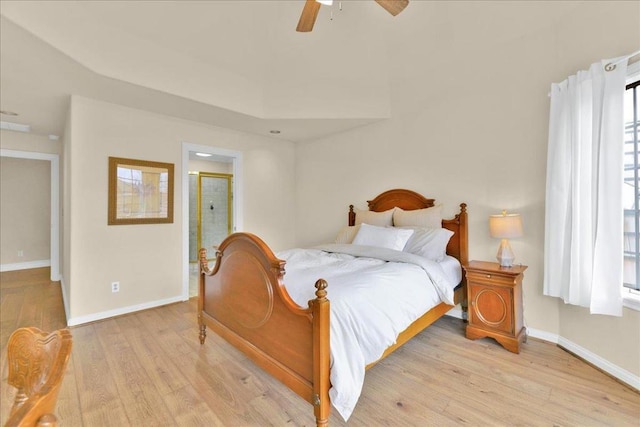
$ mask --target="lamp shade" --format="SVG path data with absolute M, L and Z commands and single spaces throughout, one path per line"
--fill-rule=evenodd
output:
M 524 234 L 523 233 L 521 218 L 519 214 L 506 214 L 505 210 L 502 214 L 496 215 L 490 215 L 489 220 L 489 228 L 491 237 L 504 239 L 520 237 Z

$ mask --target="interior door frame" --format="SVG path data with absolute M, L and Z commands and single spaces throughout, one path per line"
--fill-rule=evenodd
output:
M 55 154 L 4 149 L 0 149 L 0 157 L 6 157 L 39 160 L 45 160 L 50 162 L 50 175 L 51 181 L 50 185 L 51 189 L 50 206 L 51 211 L 50 216 L 50 281 L 61 281 L 60 268 L 60 209 L 59 211 L 60 202 L 59 155 Z
M 182 142 L 182 169 L 181 173 L 182 181 L 182 256 L 183 260 L 182 265 L 182 297 L 183 301 L 189 300 L 189 156 L 189 152 L 205 153 L 220 157 L 231 158 L 233 166 L 232 171 L 233 175 L 232 186 L 232 214 L 233 232 L 243 230 L 243 161 L 241 152 L 217 147 Z

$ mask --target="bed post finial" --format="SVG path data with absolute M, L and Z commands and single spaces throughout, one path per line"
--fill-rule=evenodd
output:
M 462 212 L 466 212 L 466 210 L 467 204 L 465 203 L 461 203 L 460 206 L 460 211 Z
M 321 300 L 325 300 L 326 298 L 327 293 L 326 289 L 328 285 L 326 281 L 324 279 L 320 279 L 316 281 L 315 286 L 317 290 L 315 293 L 317 299 Z
M 354 226 L 355 224 L 355 218 L 354 205 L 349 205 L 348 221 L 348 225 L 350 226 Z

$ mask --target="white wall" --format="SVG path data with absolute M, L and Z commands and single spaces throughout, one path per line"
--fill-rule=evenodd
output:
M 47 136 L 42 135 L 3 130 L 0 130 L 0 148 L 5 149 L 43 153 L 62 155 L 62 145 L 61 141 L 50 141 Z
M 151 304 L 180 299 L 182 288 L 182 239 L 189 236 L 182 236 L 181 151 L 183 142 L 232 149 L 243 153 L 245 191 L 244 228 L 259 235 L 275 250 L 293 246 L 295 235 L 288 229 L 294 218 L 294 151 L 291 143 L 219 128 L 210 127 L 89 99 L 73 96 L 71 105 L 69 169 L 68 212 L 71 225 L 64 235 L 69 237 L 69 272 L 64 272 L 70 288 L 70 323 L 77 323 Z M 174 222 L 169 224 L 107 226 L 107 169 L 109 156 L 174 163 Z M 109 284 L 114 281 L 120 281 L 120 293 L 112 293 Z
M 505 210 L 522 213 L 525 237 L 511 241 L 518 262 L 529 266 L 524 278 L 524 316 L 526 325 L 533 329 L 564 337 L 636 375 L 640 375 L 640 318 L 638 312 L 626 308 L 622 319 L 589 315 L 585 310 L 566 307 L 556 299 L 542 296 L 545 180 L 549 103 L 547 95 L 551 83 L 559 81 L 601 59 L 618 56 L 638 49 L 640 42 L 640 2 L 579 2 L 550 25 L 511 39 L 497 36 L 496 28 L 473 23 L 491 23 L 491 14 L 508 23 L 510 13 L 518 13 L 517 3 L 497 2 L 467 9 L 456 5 L 456 22 L 467 22 L 467 27 L 457 26 L 458 32 L 444 40 L 451 52 L 465 52 L 456 56 L 445 52 L 415 57 L 409 71 L 396 75 L 392 87 L 392 119 L 296 146 L 296 179 L 298 243 L 303 246 L 332 240 L 340 227 L 346 224 L 349 203 L 366 209 L 365 201 L 390 188 L 409 188 L 443 202 L 447 218 L 455 213 L 460 202 L 467 202 L 470 221 L 470 259 L 494 260 L 499 242 L 488 235 L 488 215 Z M 527 3 L 528 12 L 547 15 L 555 12 L 553 3 Z M 395 54 L 395 64 L 402 64 L 408 53 L 399 48 Z
M 189 160 L 189 172 L 205 172 L 218 173 L 233 174 L 233 163 L 218 162 L 214 161 L 200 160 Z
M 26 263 L 37 261 L 50 261 L 51 182 L 50 161 L 5 157 L 0 157 L 0 265 Z

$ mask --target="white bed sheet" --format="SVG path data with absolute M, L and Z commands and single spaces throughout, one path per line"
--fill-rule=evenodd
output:
M 333 405 L 344 419 L 348 420 L 359 398 L 363 384 L 366 365 L 379 359 L 384 351 L 396 341 L 397 336 L 419 317 L 443 300 L 453 305 L 453 290 L 459 282 L 452 261 L 437 263 L 418 256 L 394 250 L 354 245 L 326 245 L 313 249 L 295 249 L 279 252 L 276 256 L 287 261 L 284 281 L 288 292 L 294 301 L 302 307 L 307 307 L 309 300 L 315 298 L 313 285 L 317 279 L 322 278 L 328 282 L 327 292 L 331 305 L 330 337 L 331 357 L 331 388 L 329 393 Z
M 462 268 L 460 262 L 454 257 L 446 255 L 442 261 L 439 261 L 439 263 L 443 269 L 444 273 L 454 287 L 458 285 L 462 279 Z

